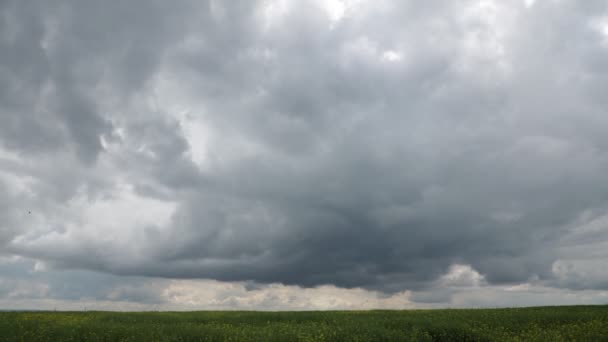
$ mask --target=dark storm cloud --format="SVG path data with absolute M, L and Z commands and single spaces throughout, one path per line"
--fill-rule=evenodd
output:
M 83 161 L 92 162 L 102 149 L 100 137 L 105 134 L 110 134 L 112 128 L 108 114 L 100 112 L 98 105 L 105 98 L 100 98 L 106 82 L 113 96 L 128 99 L 131 93 L 136 92 L 153 73 L 164 54 L 158 47 L 167 48 L 181 28 L 177 18 L 167 11 L 160 2 L 132 2 L 128 5 L 114 4 L 100 4 L 93 1 L 77 2 L 61 1 L 56 3 L 7 1 L 3 4 L 0 24 L 3 28 L 0 43 L 1 50 L 0 65 L 2 72 L 0 96 L 0 112 L 2 116 L 2 142 L 9 148 L 26 151 L 45 151 L 56 148 L 74 148 Z
M 17 197 L 0 197 L 1 241 L 10 241 L 5 252 L 40 259 L 57 268 L 79 268 L 116 274 L 281 283 L 305 286 L 325 284 L 391 291 L 437 289 L 437 280 L 455 264 L 471 265 L 490 285 L 544 280 L 556 287 L 576 288 L 570 283 L 579 274 L 559 267 L 562 240 L 582 223 L 581 214 L 592 210 L 592 219 L 608 210 L 606 102 L 600 91 L 606 84 L 607 34 L 602 32 L 607 8 L 601 3 L 541 2 L 527 9 L 523 4 L 435 2 L 365 3 L 333 24 L 322 6 L 313 2 L 287 2 L 286 8 L 263 12 L 268 3 L 211 1 L 207 4 L 148 2 L 113 5 L 84 2 L 50 4 L 8 2 L 1 7 L 3 31 L 0 60 L 0 112 L 3 117 L 0 139 L 5 149 L 18 154 L 9 173 L 34 177 L 29 203 L 41 206 L 41 222 L 57 208 L 56 226 L 20 231 L 13 229 Z M 177 206 L 167 222 L 127 225 L 107 236 L 102 231 L 73 228 L 99 225 L 63 213 L 84 186 L 91 202 L 113 199 L 118 181 L 129 183 L 137 195 Z M 193 121 L 205 124 L 205 151 L 201 166 L 193 161 L 196 142 L 182 113 Z M 445 301 L 449 292 L 419 293 L 419 301 Z M 579 283 L 579 288 L 605 288 L 604 280 L 592 277 Z M 34 159 L 42 152 L 59 155 L 63 166 Z M 66 188 L 60 203 L 45 198 Z

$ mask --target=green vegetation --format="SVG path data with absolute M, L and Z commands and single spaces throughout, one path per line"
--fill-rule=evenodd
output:
M 512 309 L 465 309 L 385 311 L 281 312 L 159 312 L 134 313 L 93 312 L 0 312 L 0 341 L 574 341 L 608 341 L 608 306 L 573 306 L 569 307 L 548 307 Z

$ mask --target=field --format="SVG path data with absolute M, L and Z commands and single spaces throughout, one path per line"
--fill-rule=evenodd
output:
M 95 312 L 0 312 L 0 341 L 453 341 L 608 341 L 608 306 L 572 306 L 568 307 L 547 307 L 512 309 L 455 309 L 433 310 L 383 311 L 282 312 L 156 312 L 134 313 Z

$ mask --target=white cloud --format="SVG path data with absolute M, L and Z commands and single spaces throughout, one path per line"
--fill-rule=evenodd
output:
M 462 265 L 456 264 L 451 266 L 446 274 L 440 277 L 439 282 L 442 286 L 453 287 L 477 287 L 486 283 L 484 277 L 478 272 L 469 265 Z
M 530 7 L 534 6 L 534 5 L 536 1 L 537 0 L 524 0 L 524 4 L 526 8 L 530 8 Z
M 388 309 L 404 309 L 413 307 L 409 300 L 409 291 L 402 292 L 387 296 L 375 291 L 370 291 L 358 288 L 352 289 L 338 288 L 334 286 L 323 286 L 312 288 L 303 288 L 296 286 L 289 286 L 278 284 L 263 285 L 248 289 L 245 283 L 227 283 L 201 280 L 195 281 L 180 280 L 174 281 L 164 290 L 163 294 L 172 305 L 193 308 L 242 309 L 254 308 L 265 310 L 333 310 L 381 308 Z
M 402 56 L 400 53 L 393 50 L 386 50 L 382 55 L 383 58 L 388 61 L 393 62 L 394 62 L 402 60 Z

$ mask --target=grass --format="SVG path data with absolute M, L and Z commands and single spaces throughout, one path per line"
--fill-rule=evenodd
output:
M 608 306 L 565 306 L 553 307 L 496 309 L 463 309 L 383 311 L 277 312 L 155 312 L 133 313 L 99 312 L 0 312 L 0 341 L 331 341 L 608 341 Z

